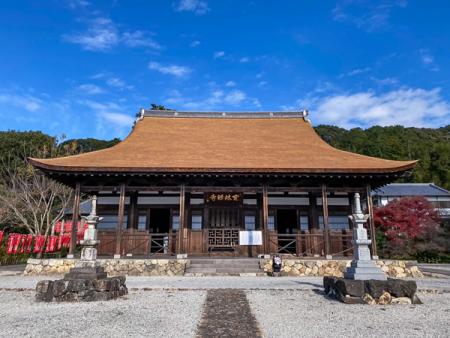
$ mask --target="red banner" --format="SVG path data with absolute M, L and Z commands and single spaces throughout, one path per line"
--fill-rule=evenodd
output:
M 16 235 L 18 234 L 12 233 L 10 234 L 9 235 L 7 241 L 7 254 L 12 254 L 14 253 L 14 249 L 16 245 L 17 236 Z
M 31 249 L 33 240 L 33 235 L 29 234 L 27 235 L 26 236 L 26 253 L 31 253 Z
M 36 253 L 41 253 L 43 250 L 44 245 L 46 240 L 46 236 L 40 235 L 39 235 L 35 237 L 35 241 L 34 248 L 33 252 Z
M 49 236 L 48 239 L 45 252 L 47 253 L 51 252 L 55 252 L 56 250 L 57 241 L 58 237 L 56 236 Z

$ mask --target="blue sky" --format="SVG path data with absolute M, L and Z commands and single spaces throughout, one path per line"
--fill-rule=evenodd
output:
M 349 128 L 399 124 L 407 126 L 438 127 L 450 124 L 450 3 L 446 1 L 268 1 L 221 0 L 113 1 L 71 0 L 61 1 L 11 1 L 0 1 L 0 130 L 41 130 L 52 135 L 65 134 L 69 137 L 94 137 L 107 139 L 127 136 L 139 107 L 149 107 L 153 102 L 178 110 L 219 110 L 228 111 L 293 110 L 308 109 L 313 124 L 327 123 Z

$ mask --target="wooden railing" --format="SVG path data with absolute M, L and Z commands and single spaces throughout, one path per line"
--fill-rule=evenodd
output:
M 131 253 L 134 256 L 149 256 L 157 254 L 175 255 L 177 235 L 174 233 L 149 233 L 145 231 L 125 231 L 122 233 L 121 246 L 121 255 L 124 256 Z M 98 236 L 100 243 L 97 248 L 99 255 L 111 255 L 115 253 L 116 235 L 115 231 L 99 231 Z
M 325 248 L 324 235 L 323 231 L 314 231 L 312 232 L 305 232 L 294 234 L 278 234 L 274 231 L 268 232 L 268 246 L 271 254 L 291 254 L 299 257 L 308 256 L 325 256 Z M 351 256 L 353 253 L 352 234 L 348 231 L 330 231 L 330 254 L 333 256 Z

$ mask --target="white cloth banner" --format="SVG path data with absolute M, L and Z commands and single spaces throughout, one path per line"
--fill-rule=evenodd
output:
M 262 231 L 240 231 L 239 236 L 239 245 L 262 245 Z

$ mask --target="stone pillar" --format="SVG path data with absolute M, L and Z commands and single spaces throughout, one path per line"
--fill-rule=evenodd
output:
M 371 258 L 369 247 L 371 242 L 367 236 L 367 231 L 364 226 L 370 216 L 368 214 L 364 215 L 361 209 L 360 197 L 359 193 L 355 193 L 354 202 L 354 213 L 349 217 L 353 224 L 354 259 L 353 259 L 350 267 L 348 267 L 344 274 L 344 278 L 348 279 L 363 280 L 375 279 L 376 280 L 387 280 L 386 276 Z
M 119 206 L 118 211 L 118 221 L 116 231 L 116 242 L 114 258 L 120 258 L 121 254 L 121 245 L 123 226 L 124 220 L 125 198 L 125 194 L 126 192 L 125 187 L 126 187 L 124 182 L 120 186 Z
M 79 218 L 80 197 L 81 191 L 80 193 L 81 187 L 80 182 L 76 182 L 74 194 L 74 201 L 72 215 L 71 241 L 70 243 L 69 252 L 67 256 L 67 258 L 72 258 L 73 260 L 76 247 L 77 237 L 77 225 Z

